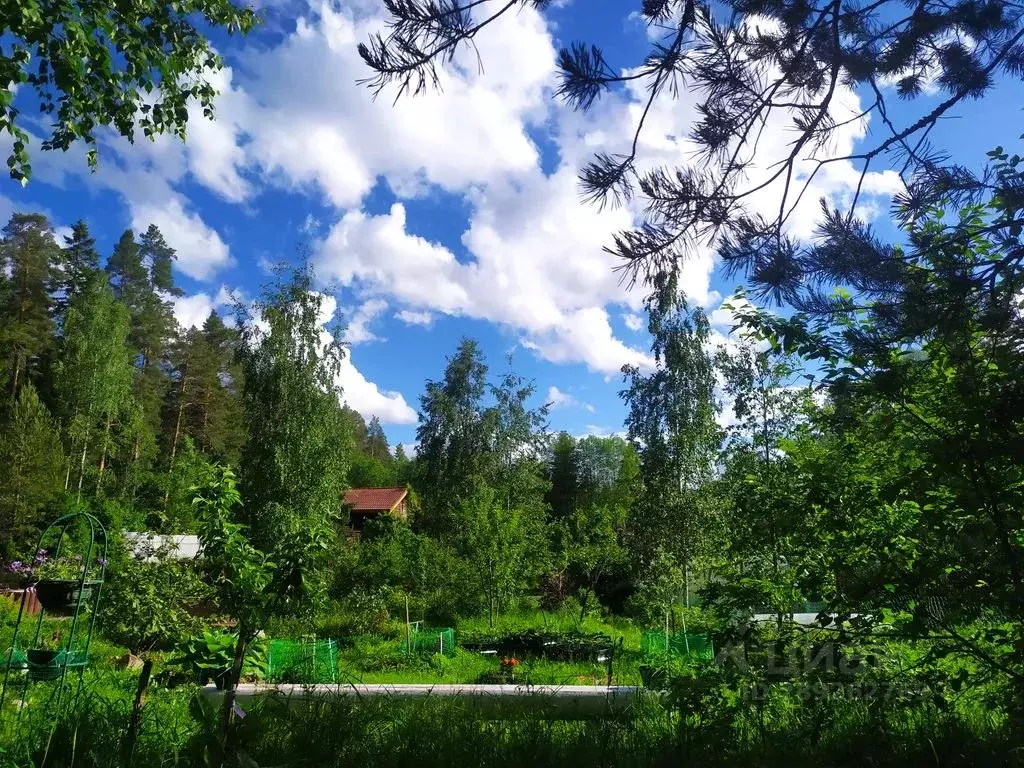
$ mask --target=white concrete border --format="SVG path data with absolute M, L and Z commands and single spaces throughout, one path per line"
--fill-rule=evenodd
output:
M 483 713 L 509 710 L 509 703 L 559 719 L 566 719 L 609 716 L 625 712 L 636 703 L 641 689 L 633 686 L 549 686 L 458 684 L 259 684 L 239 684 L 235 697 L 240 703 L 261 696 L 282 696 L 290 703 L 333 697 L 380 698 L 396 700 L 422 700 L 430 698 L 453 698 L 462 700 Z M 223 692 L 210 685 L 203 687 L 203 694 L 209 697 L 220 697 Z

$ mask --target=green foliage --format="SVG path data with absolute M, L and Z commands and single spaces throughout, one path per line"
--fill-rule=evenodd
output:
M 117 299 L 128 308 L 130 317 L 129 345 L 134 353 L 135 368 L 132 386 L 135 407 L 125 425 L 124 445 L 125 463 L 121 497 L 134 501 L 140 493 L 146 496 L 150 491 L 150 474 L 158 449 L 158 437 L 161 427 L 161 405 L 172 384 L 163 362 L 168 359 L 171 340 L 176 328 L 170 297 L 178 293 L 171 278 L 171 266 L 176 257 L 157 227 L 151 225 L 138 242 L 130 229 L 122 235 L 105 267 Z
M 323 337 L 321 324 L 325 296 L 312 290 L 312 277 L 308 268 L 299 268 L 285 281 L 271 287 L 257 304 L 258 317 L 242 317 L 242 337 L 245 343 L 239 347 L 244 375 L 242 397 L 249 434 L 241 461 L 241 477 L 246 499 L 246 512 L 255 542 L 268 551 L 279 540 L 305 528 L 326 537 L 339 514 L 348 466 L 350 440 L 339 402 L 337 376 L 343 353 L 336 328 Z
M 274 564 L 265 554 L 254 547 L 247 538 L 244 525 L 234 521 L 235 509 L 242 503 L 233 472 L 228 468 L 213 465 L 204 475 L 202 483 L 194 488 L 194 504 L 205 561 L 222 606 L 231 615 L 237 618 L 246 631 L 254 634 L 265 618 L 270 584 L 273 577 Z
M 459 553 L 453 545 L 440 542 L 426 535 L 415 533 L 408 524 L 392 516 L 384 516 L 368 523 L 360 540 L 346 546 L 336 564 L 335 593 L 360 604 L 377 606 L 371 611 L 359 611 L 356 615 L 377 616 L 384 606 L 377 601 L 383 601 L 393 616 L 404 615 L 405 599 L 408 598 L 413 618 L 426 618 L 439 625 L 451 625 L 460 617 L 475 615 L 487 605 L 483 591 L 478 589 L 479 575 L 472 564 Z
M 0 552 L 6 551 L 11 554 L 16 546 L 28 541 L 39 534 L 45 516 L 52 513 L 60 498 L 65 460 L 58 432 L 49 412 L 39 398 L 34 386 L 29 383 L 21 387 L 18 397 L 0 433 Z
M 225 684 L 227 675 L 233 662 L 238 636 L 233 633 L 215 630 L 205 630 L 200 634 L 189 638 L 178 647 L 176 656 L 167 662 L 170 667 L 178 667 L 199 685 L 204 685 L 212 681 L 220 687 Z M 269 641 L 254 638 L 246 647 L 247 656 L 241 674 L 259 679 L 267 676 Z
M 470 492 L 473 479 L 482 475 L 488 454 L 483 401 L 487 390 L 486 379 L 487 369 L 477 343 L 463 338 L 455 355 L 449 358 L 442 381 L 427 381 L 425 394 L 421 398 L 417 439 L 419 447 L 417 455 L 417 485 L 423 499 L 423 512 L 417 520 L 419 526 L 439 537 L 451 535 L 455 526 L 450 514 L 458 501 Z
M 637 581 L 634 593 L 630 596 L 627 606 L 629 614 L 641 623 L 648 626 L 656 626 L 663 623 L 666 613 L 679 602 L 679 597 L 685 588 L 686 581 L 684 568 L 672 553 L 664 549 L 657 549 L 647 567 Z
M 73 300 L 65 322 L 63 347 L 56 366 L 54 388 L 61 407 L 60 414 L 66 433 L 65 437 L 68 448 L 68 462 L 65 475 L 65 488 L 75 490 L 80 499 L 86 474 L 95 469 L 99 487 L 111 443 L 111 431 L 121 418 L 131 413 L 135 405 L 130 393 L 133 374 L 132 356 L 127 344 L 130 318 L 128 310 L 114 298 L 113 292 L 97 274 L 91 279 L 84 293 Z
M 100 256 L 96 248 L 96 244 L 85 221 L 80 219 L 73 225 L 71 235 L 65 236 L 60 261 L 60 283 L 61 295 L 55 298 L 56 312 L 62 326 L 70 303 L 78 296 L 84 293 L 91 279 L 100 271 Z
M 164 412 L 163 432 L 168 454 L 168 471 L 172 476 L 178 469 L 179 460 L 185 462 L 184 472 L 188 474 L 191 461 L 189 440 L 195 449 L 219 461 L 236 465 L 245 436 L 245 427 L 239 399 L 242 377 L 241 369 L 234 360 L 238 343 L 238 331 L 227 327 L 216 312 L 212 312 L 201 329 L 191 328 L 176 335 L 168 347 L 168 358 L 175 371 L 175 379 L 168 388 L 163 406 Z M 184 482 L 173 484 L 171 489 L 165 489 L 164 501 L 167 516 L 172 519 L 183 514 L 180 499 L 172 498 L 176 488 L 184 487 Z
M 207 460 L 197 449 L 191 437 L 185 435 L 181 440 L 181 444 L 173 459 L 173 463 L 163 481 L 166 485 L 164 510 L 149 521 L 150 528 L 176 534 L 192 533 L 197 529 L 194 514 L 192 488 L 200 483 L 207 466 Z
M 764 350 L 758 350 L 748 341 L 729 353 L 721 352 L 717 358 L 724 380 L 725 396 L 730 400 L 734 418 L 723 454 L 725 469 L 717 490 L 728 499 L 726 513 L 730 551 L 723 576 L 733 588 L 742 591 L 742 599 L 748 607 L 766 608 L 781 615 L 788 612 L 791 606 L 813 596 L 801 592 L 820 586 L 805 576 L 810 563 L 821 551 L 813 545 L 817 522 L 795 487 L 796 477 L 787 452 L 792 440 L 807 432 L 806 420 L 814 408 L 811 389 L 796 382 L 797 360 Z
M 106 637 L 125 646 L 134 654 L 169 649 L 184 637 L 199 630 L 200 621 L 190 612 L 212 598 L 209 589 L 203 581 L 195 563 L 171 558 L 167 549 L 143 542 L 135 545 L 131 552 L 124 546 L 117 547 L 110 557 L 98 618 L 99 626 Z
M 497 491 L 481 483 L 472 494 L 464 498 L 453 514 L 458 533 L 455 538 L 456 549 L 471 565 L 475 577 L 471 583 L 484 598 L 491 616 L 498 612 L 537 575 L 544 560 L 545 541 L 540 521 L 502 499 Z
M 656 278 L 653 293 L 646 301 L 656 369 L 647 375 L 631 365 L 623 368 L 628 387 L 621 393 L 629 405 L 626 426 L 639 458 L 641 489 L 632 518 L 640 524 L 630 527 L 629 546 L 640 571 L 651 564 L 658 549 L 668 551 L 688 573 L 690 566 L 709 553 L 717 520 L 716 504 L 706 494 L 721 438 L 716 422 L 717 403 L 714 394 L 715 379 L 712 359 L 707 349 L 710 325 L 700 309 L 690 310 L 677 285 L 676 272 Z
M 16 395 L 21 385 L 29 380 L 38 382 L 44 357 L 53 345 L 52 299 L 51 295 L 60 251 L 48 221 L 41 214 L 19 214 L 15 213 L 5 227 L 0 245 L 0 269 L 5 275 L 6 288 L 0 294 L 0 382 L 8 394 Z
M 77 140 L 86 143 L 90 167 L 97 165 L 97 129 L 110 127 L 132 141 L 138 129 L 148 138 L 169 132 L 184 139 L 190 104 L 197 102 L 206 118 L 212 118 L 215 89 L 208 76 L 222 67 L 220 58 L 199 28 L 219 28 L 231 33 L 249 31 L 258 20 L 253 9 L 239 7 L 226 0 L 195 0 L 171 4 L 155 2 L 121 7 L 81 0 L 76 3 L 50 7 L 21 2 L 7 6 L 4 14 L 8 43 L 0 59 L 5 84 L 0 92 L 0 128 L 15 139 L 8 161 L 12 177 L 26 184 L 32 172 L 27 148 L 32 135 L 22 126 L 16 88 L 33 90 L 52 130 L 41 142 L 42 150 L 68 150 Z
M 358 451 L 352 454 L 348 475 L 348 484 L 352 487 L 376 488 L 393 487 L 398 486 L 398 475 L 393 462 L 385 461 Z

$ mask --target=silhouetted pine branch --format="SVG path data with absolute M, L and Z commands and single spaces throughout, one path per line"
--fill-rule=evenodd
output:
M 698 248 L 714 247 L 730 273 L 747 278 L 756 296 L 825 316 L 856 310 L 856 304 L 830 297 L 826 287 L 841 283 L 878 300 L 883 324 L 912 323 L 913 306 L 952 307 L 957 300 L 979 300 L 987 283 L 1005 278 L 1009 255 L 996 265 L 960 265 L 965 289 L 932 296 L 917 275 L 925 261 L 912 255 L 922 243 L 901 252 L 879 242 L 856 214 L 866 173 L 888 167 L 898 170 L 906 189 L 893 201 L 897 218 L 907 227 L 941 204 L 969 205 L 996 195 L 1020 195 L 1018 173 L 977 174 L 953 164 L 929 143 L 932 129 L 956 108 L 991 91 L 1000 77 L 1024 77 L 1024 30 L 1021 5 L 1003 0 L 730 0 L 714 5 L 688 0 L 640 0 L 641 17 L 659 33 L 642 63 L 612 62 L 597 47 L 577 42 L 562 48 L 558 60 L 561 78 L 556 95 L 574 109 L 587 110 L 606 92 L 630 82 L 632 91 L 645 93 L 631 144 L 619 154 L 601 153 L 580 170 L 582 195 L 600 205 L 633 201 L 643 211 L 640 225 L 615 237 L 607 250 L 620 257 L 630 282 L 675 269 Z M 438 67 L 483 27 L 504 14 L 530 5 L 542 9 L 545 3 L 528 0 L 384 0 L 391 20 L 390 33 L 359 48 L 375 75 L 367 81 L 377 91 L 394 84 L 399 94 L 439 86 Z M 698 150 L 693 161 L 676 167 L 645 168 L 639 143 L 649 111 L 659 99 L 673 99 L 683 90 L 700 95 L 689 135 Z M 827 208 L 813 245 L 787 236 L 790 219 L 818 174 L 841 160 L 851 162 L 861 180 L 843 209 Z M 871 117 L 874 131 L 854 153 L 835 153 L 834 140 L 842 126 Z M 937 92 L 940 98 L 915 120 L 900 122 L 889 109 L 889 99 L 911 100 Z M 839 88 L 856 88 L 870 96 L 861 113 L 837 121 Z M 791 138 L 782 156 L 765 169 L 763 135 L 770 125 L 776 137 L 781 126 Z M 752 197 L 769 189 L 780 198 L 774 214 L 751 210 Z M 998 217 L 985 219 L 986 236 L 998 237 L 1020 225 Z M 943 237 L 977 238 L 979 227 L 953 223 Z

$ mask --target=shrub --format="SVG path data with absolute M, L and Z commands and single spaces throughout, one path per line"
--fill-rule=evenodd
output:
M 202 580 L 193 562 L 170 559 L 167 549 L 143 548 L 132 555 L 122 543 L 114 548 L 100 606 L 99 619 L 102 630 L 109 638 L 126 646 L 135 654 L 153 650 L 168 649 L 184 637 L 197 631 L 201 623 L 189 610 L 213 598 L 211 590 Z
M 206 630 L 202 634 L 192 637 L 179 646 L 179 655 L 168 662 L 168 666 L 172 668 L 176 667 L 187 673 L 198 685 L 204 685 L 211 680 L 219 686 L 223 685 L 226 676 L 232 665 L 236 645 L 238 638 L 236 634 L 217 630 Z M 268 664 L 268 654 L 269 642 L 264 638 L 258 637 L 247 645 L 244 665 L 242 671 L 243 676 L 250 676 L 258 679 L 266 677 Z

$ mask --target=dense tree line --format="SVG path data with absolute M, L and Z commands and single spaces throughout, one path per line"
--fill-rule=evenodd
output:
M 238 307 L 230 318 L 212 312 L 201 327 L 181 328 L 174 318 L 172 298 L 182 293 L 173 280 L 174 251 L 154 225 L 140 235 L 126 230 L 107 257 L 101 255 L 85 221 L 79 221 L 61 243 L 43 215 L 15 213 L 3 230 L 0 255 L 0 552 L 24 554 L 42 526 L 66 510 L 87 507 L 115 529 L 193 532 L 192 488 L 205 465 L 219 463 L 240 469 L 248 517 L 264 544 L 287 533 L 274 527 L 333 521 L 340 515 L 340 498 L 352 475 L 369 462 L 380 462 L 392 475 L 353 478 L 395 485 L 401 460 L 393 460 L 378 420 L 367 431 L 359 415 L 341 406 L 334 379 L 341 349 L 337 342 L 323 343 L 318 294 L 311 290 L 309 273 L 303 268 L 284 275 L 251 307 Z

